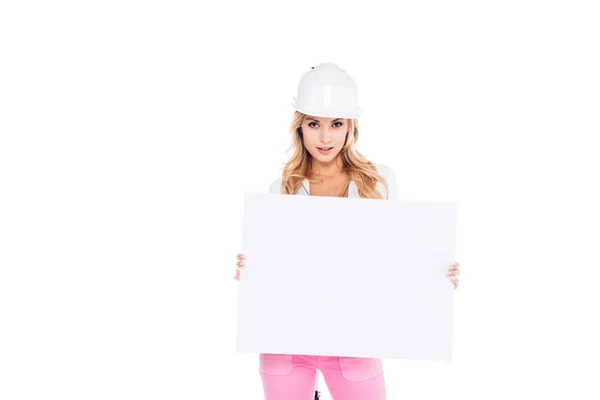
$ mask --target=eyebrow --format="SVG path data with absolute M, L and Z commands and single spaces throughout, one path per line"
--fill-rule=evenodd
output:
M 311 117 L 307 117 L 308 120 L 312 120 L 317 122 L 321 122 L 320 121 L 316 119 Z M 343 118 L 338 118 L 334 120 L 331 122 L 335 122 L 340 120 Z

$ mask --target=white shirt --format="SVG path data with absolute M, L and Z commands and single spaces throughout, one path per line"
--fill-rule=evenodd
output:
M 374 163 L 377 169 L 378 173 L 386 179 L 390 192 L 389 200 L 398 200 L 398 195 L 397 184 L 395 175 L 391 169 L 384 164 Z M 359 198 L 358 189 L 354 180 L 351 180 L 348 189 L 348 198 Z M 269 192 L 276 194 L 281 194 L 280 190 L 283 177 L 279 177 L 271 184 Z M 303 187 L 301 186 L 296 194 L 299 195 L 310 195 L 310 182 L 305 178 L 303 182 Z M 385 200 L 386 197 L 385 188 L 381 182 L 377 182 L 377 188 Z

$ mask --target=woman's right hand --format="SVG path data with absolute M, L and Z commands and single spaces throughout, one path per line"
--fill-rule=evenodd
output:
M 245 265 L 243 260 L 247 259 L 245 258 L 247 257 L 243 254 L 241 253 L 237 255 L 237 259 L 239 260 L 236 265 L 237 265 L 236 272 L 236 276 L 234 276 L 234 280 L 235 278 L 238 282 L 240 280 L 241 274 L 241 268 L 245 267 L 243 266 Z

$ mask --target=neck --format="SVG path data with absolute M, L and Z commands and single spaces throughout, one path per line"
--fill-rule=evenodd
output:
M 340 156 L 328 163 L 323 163 L 313 158 L 312 161 L 311 170 L 314 175 L 320 177 L 324 177 L 328 178 L 336 176 L 342 173 L 343 163 Z

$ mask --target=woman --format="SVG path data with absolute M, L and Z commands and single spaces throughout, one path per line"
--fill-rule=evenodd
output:
M 322 196 L 386 199 L 397 199 L 396 177 L 390 168 L 384 165 L 370 162 L 357 151 L 358 127 L 357 119 L 360 115 L 357 98 L 357 89 L 353 79 L 342 69 L 333 64 L 325 63 L 314 67 L 301 78 L 294 104 L 295 111 L 291 127 L 294 153 L 283 169 L 282 175 L 271 184 L 270 193 Z M 292 355 L 286 354 L 260 354 L 260 369 L 266 400 L 306 400 L 319 398 L 316 383 L 318 379 L 316 371 L 321 370 L 331 396 L 337 400 L 382 400 L 386 398 L 381 359 L 371 358 Z M 448 274 L 456 290 L 458 283 L 459 263 L 449 266 Z M 239 281 L 245 257 L 239 253 L 235 279 Z

